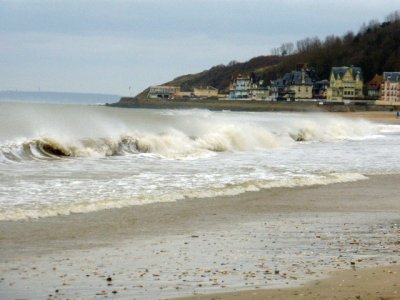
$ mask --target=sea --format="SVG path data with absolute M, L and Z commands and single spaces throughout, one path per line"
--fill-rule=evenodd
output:
M 231 195 L 280 187 L 297 188 L 306 186 L 365 180 L 373 174 L 400 174 L 400 125 L 386 124 L 322 113 L 234 112 L 230 111 L 143 109 L 113 108 L 92 103 L 26 102 L 11 101 L 0 101 L 0 220 L 22 220 L 95 211 L 161 202 L 181 201 Z

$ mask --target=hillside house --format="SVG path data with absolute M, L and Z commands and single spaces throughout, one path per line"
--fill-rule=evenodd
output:
M 382 101 L 391 103 L 396 102 L 400 102 L 400 72 L 384 72 L 383 75 L 383 82 L 381 86 L 381 98 L 380 98 Z
M 363 77 L 362 68 L 350 66 L 352 67 L 342 66 L 344 67 L 333 67 L 331 71 L 330 78 L 330 86 L 327 91 L 327 99 L 330 100 L 342 101 L 346 99 L 351 100 L 362 99 L 364 95 L 363 94 Z

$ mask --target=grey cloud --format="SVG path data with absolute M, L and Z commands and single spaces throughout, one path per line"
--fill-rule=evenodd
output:
M 398 0 L 387 0 L 383 6 L 379 1 L 343 0 L 310 1 L 304 0 L 251 0 L 247 1 L 233 0 L 134 0 L 130 1 L 118 0 L 111 1 L 97 0 L 66 1 L 34 0 L 2 0 L 0 6 L 0 89 L 14 88 L 31 89 L 39 86 L 49 90 L 125 93 L 130 84 L 136 93 L 151 84 L 164 82 L 178 75 L 201 71 L 217 64 L 226 63 L 233 59 L 242 61 L 258 55 L 269 54 L 270 49 L 286 42 L 312 36 L 324 37 L 329 34 L 343 34 L 349 30 L 357 30 L 363 22 L 373 18 L 380 19 L 398 7 Z

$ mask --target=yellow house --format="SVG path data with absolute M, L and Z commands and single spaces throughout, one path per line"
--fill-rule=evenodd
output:
M 312 99 L 312 85 L 300 84 L 302 85 L 291 85 L 289 89 L 295 92 L 295 98 L 298 99 Z
M 208 86 L 204 88 L 194 88 L 193 91 L 193 95 L 196 97 L 217 97 L 218 95 L 218 89 L 215 88 L 211 86 Z
M 273 82 L 274 98 L 287 99 L 313 99 L 313 80 L 308 71 L 304 69 L 300 71 L 292 71 L 286 74 L 282 77 Z
M 362 69 L 358 67 L 345 67 L 333 67 L 331 71 L 330 78 L 330 86 L 327 91 L 327 100 L 337 100 L 341 101 L 346 99 L 351 100 L 357 99 L 361 99 L 364 97 L 363 92 L 363 78 Z

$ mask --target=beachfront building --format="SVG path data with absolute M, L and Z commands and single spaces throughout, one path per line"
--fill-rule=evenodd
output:
M 313 98 L 316 99 L 326 99 L 327 97 L 327 91 L 329 87 L 330 84 L 328 80 L 324 79 L 326 80 L 322 80 L 314 82 L 313 87 Z
M 193 93 L 189 91 L 185 91 L 179 90 L 181 91 L 176 92 L 173 97 L 176 98 L 184 99 L 184 98 L 188 99 L 193 97 Z
M 253 72 L 250 76 L 246 76 L 239 74 L 231 78 L 229 89 L 229 94 L 228 99 L 235 100 L 265 100 L 267 97 L 269 92 L 267 88 L 263 86 L 263 81 L 256 77 L 256 76 Z
M 252 85 L 251 79 L 250 76 L 243 76 L 242 74 L 238 74 L 237 76 L 231 78 L 229 89 L 229 99 L 246 99 L 250 98 L 250 89 Z
M 381 88 L 383 81 L 383 75 L 381 75 L 375 74 L 375 75 L 372 80 L 370 80 L 367 84 L 367 95 L 368 99 L 372 99 L 376 100 L 380 98 L 380 94 Z
M 268 100 L 269 98 L 269 88 L 265 86 L 263 86 L 263 81 L 261 80 L 258 84 L 254 85 L 251 87 L 249 92 L 252 100 Z
M 271 88 L 272 98 L 276 100 L 284 100 L 307 99 L 313 99 L 313 79 L 311 74 L 311 70 L 305 69 L 300 70 L 302 71 L 293 71 L 286 73 L 283 77 L 271 82 Z
M 346 99 L 350 100 L 363 99 L 363 76 L 362 69 L 358 67 L 351 66 L 351 67 L 344 66 L 342 67 L 333 67 L 331 71 L 330 78 L 330 86 L 327 91 L 327 100 L 342 101 Z
M 203 97 L 207 98 L 214 97 L 218 97 L 218 89 L 211 86 L 206 86 L 208 87 L 202 87 L 194 88 L 193 91 L 193 96 L 202 98 Z
M 283 100 L 294 100 L 294 92 L 290 90 L 289 86 L 287 84 L 286 86 L 286 81 L 281 78 L 279 78 L 279 79 L 271 81 L 271 96 L 272 100 L 276 101 Z
M 380 99 L 385 102 L 391 103 L 396 102 L 400 102 L 400 72 L 384 72 L 383 75 L 383 82 L 381 86 L 381 97 Z
M 170 99 L 174 98 L 176 94 L 180 93 L 180 87 L 175 86 L 157 85 L 155 86 L 151 86 L 148 95 L 149 98 L 154 99 Z

